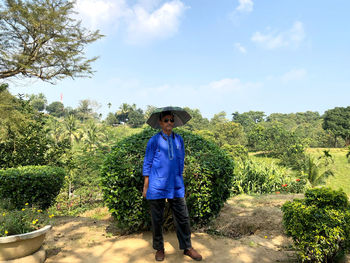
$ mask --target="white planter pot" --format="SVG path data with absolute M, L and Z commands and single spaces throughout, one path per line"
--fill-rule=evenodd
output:
M 28 233 L 9 236 L 7 237 L 0 237 L 0 261 L 17 259 L 25 257 L 34 253 L 39 250 L 42 245 L 45 238 L 46 233 L 51 229 L 51 225 L 48 225 L 42 228 Z

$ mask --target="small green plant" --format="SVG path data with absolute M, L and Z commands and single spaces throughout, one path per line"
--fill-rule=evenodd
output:
M 302 262 L 332 262 L 341 255 L 349 248 L 350 242 L 350 209 L 348 199 L 345 193 L 341 190 L 335 191 L 328 188 L 314 188 L 306 191 L 304 199 L 297 199 L 287 202 L 282 206 L 283 216 L 283 222 L 287 235 L 292 237 L 299 256 Z
M 22 209 L 18 210 L 10 210 L 0 209 L 0 237 L 2 237 L 19 234 L 27 233 L 41 228 L 46 225 L 50 224 L 51 219 L 54 215 L 40 209 L 36 207 L 30 207 L 27 202 Z

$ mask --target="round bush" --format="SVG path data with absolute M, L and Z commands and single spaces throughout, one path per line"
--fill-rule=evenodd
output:
M 146 200 L 142 197 L 143 181 L 142 168 L 147 143 L 149 139 L 159 131 L 151 129 L 145 129 L 140 133 L 133 135 L 122 140 L 117 145 L 113 147 L 111 153 L 106 157 L 105 162 L 101 170 L 101 185 L 105 202 L 113 216 L 116 218 L 118 226 L 129 231 L 136 231 L 150 228 L 150 218 L 148 204 Z M 174 131 L 183 137 L 185 146 L 185 165 L 183 174 L 186 191 L 185 197 L 187 202 L 192 226 L 199 226 L 207 224 L 211 219 L 217 216 L 224 203 L 230 195 L 230 191 L 232 186 L 234 165 L 232 159 L 214 143 L 206 140 L 199 136 L 176 128 Z M 165 226 L 170 225 L 170 213 L 166 209 L 165 216 Z
M 0 198 L 9 201 L 10 205 L 20 209 L 27 203 L 31 205 L 35 204 L 36 205 L 43 209 L 47 208 L 52 204 L 63 185 L 65 174 L 64 170 L 60 167 L 40 166 L 22 166 L 24 167 L 11 168 L 0 170 Z
M 287 235 L 293 238 L 294 244 L 300 258 L 300 262 L 314 262 L 318 263 L 327 262 L 338 262 L 340 258 L 344 255 L 347 250 L 348 253 L 350 246 L 350 209 L 347 195 L 341 190 L 336 191 L 329 188 L 320 188 L 308 189 L 305 194 L 305 198 L 286 202 L 282 207 L 283 215 L 283 223 Z

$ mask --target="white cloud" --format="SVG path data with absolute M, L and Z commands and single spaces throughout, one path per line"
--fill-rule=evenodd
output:
M 240 79 L 236 78 L 225 78 L 220 80 L 211 82 L 208 84 L 201 87 L 201 89 L 205 89 L 209 92 L 217 92 L 221 93 L 232 92 L 237 92 L 246 91 L 252 89 L 258 88 L 263 84 L 256 82 L 251 82 L 243 83 Z
M 142 45 L 158 39 L 162 39 L 170 37 L 177 33 L 180 23 L 181 18 L 187 8 L 180 0 L 176 0 L 168 1 L 159 6 L 161 0 L 140 0 L 135 4 L 131 6 L 124 0 L 78 0 L 76 4 L 76 10 L 86 26 L 96 29 L 107 29 L 108 30 L 118 28 L 119 24 L 123 23 L 125 30 L 125 35 L 126 41 L 132 44 L 138 44 Z
M 180 19 L 184 12 L 186 8 L 182 2 L 177 0 L 165 3 L 159 8 L 152 12 L 149 12 L 145 9 L 142 6 L 138 5 L 133 8 L 133 15 L 127 18 L 127 25 L 128 23 L 127 32 L 127 39 L 129 43 L 136 44 L 143 44 L 146 42 L 150 42 L 156 39 L 163 39 L 171 36 L 175 34 L 178 30 L 180 22 Z
M 253 1 L 251 0 L 239 0 L 239 5 L 236 9 L 237 11 L 242 12 L 251 12 L 253 9 Z
M 247 52 L 246 48 L 239 43 L 235 43 L 235 45 L 236 49 L 240 51 L 240 52 L 245 54 Z
M 282 81 L 285 82 L 295 81 L 300 80 L 306 77 L 307 73 L 308 72 L 304 69 L 293 69 L 288 72 L 282 75 L 281 78 Z
M 305 35 L 303 23 L 297 20 L 293 25 L 291 29 L 283 32 L 271 32 L 264 34 L 260 32 L 255 32 L 251 38 L 252 41 L 262 46 L 267 49 L 274 49 L 278 48 L 285 47 L 297 48 L 304 39 Z
M 93 29 L 98 29 L 104 28 L 112 24 L 116 25 L 119 24 L 119 20 L 123 17 L 127 16 L 130 11 L 127 5 L 124 0 L 77 0 L 75 8 L 78 13 L 79 18 L 82 19 L 83 23 L 87 26 Z

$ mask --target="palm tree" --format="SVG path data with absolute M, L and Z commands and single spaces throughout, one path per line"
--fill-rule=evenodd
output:
M 72 148 L 74 142 L 80 141 L 82 134 L 79 129 L 77 123 L 77 121 L 74 115 L 68 115 L 70 116 L 64 118 L 64 122 L 63 122 L 65 130 L 63 133 L 63 136 L 67 136 L 70 142 Z M 69 184 L 68 193 L 69 198 L 71 198 L 72 194 L 72 183 L 74 175 L 73 170 L 74 166 L 73 161 L 73 153 L 71 148 L 71 151 L 68 153 L 67 160 L 70 163 L 67 165 L 68 173 L 68 180 Z
M 72 145 L 74 141 L 78 141 L 81 139 L 82 135 L 79 129 L 78 128 L 77 121 L 74 115 L 68 115 L 70 116 L 64 118 L 64 122 L 63 122 L 65 130 L 64 133 L 64 135 L 68 137 L 70 141 L 71 145 Z
M 91 152 L 95 149 L 99 147 L 100 143 L 100 138 L 102 133 L 94 121 L 89 121 L 85 127 L 84 128 L 84 133 L 83 142 L 89 152 Z
M 301 169 L 302 169 L 302 173 L 307 176 L 307 178 L 312 187 L 315 187 L 316 185 L 325 184 L 326 180 L 329 176 L 334 176 L 334 172 L 332 168 L 329 166 L 334 162 L 333 158 L 329 153 L 329 151 L 324 151 L 324 155 L 316 159 L 310 155 L 307 155 L 304 160 L 304 163 Z

